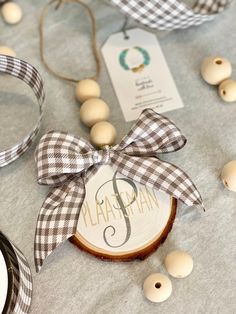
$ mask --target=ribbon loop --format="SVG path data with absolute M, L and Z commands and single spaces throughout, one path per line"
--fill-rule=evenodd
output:
M 39 271 L 46 257 L 61 243 L 76 233 L 80 210 L 85 196 L 85 185 L 91 176 L 95 174 L 99 167 L 104 164 L 110 164 L 117 171 L 134 181 L 162 191 L 180 200 L 189 206 L 196 204 L 202 205 L 202 199 L 196 187 L 189 177 L 180 169 L 174 165 L 163 161 L 157 158 L 158 154 L 176 151 L 185 145 L 186 140 L 179 129 L 168 119 L 150 109 L 145 109 L 128 134 L 120 143 L 112 148 L 106 147 L 97 151 L 85 140 L 69 134 L 60 132 L 50 132 L 43 136 L 35 153 L 38 171 L 38 183 L 57 186 L 47 197 L 39 213 L 35 239 L 35 258 L 36 270 Z
M 115 146 L 113 150 L 123 150 L 126 154 L 137 155 L 156 156 L 161 153 L 167 153 L 179 150 L 186 144 L 186 139 L 179 129 L 172 121 L 167 118 L 163 116 L 158 114 L 154 114 L 154 111 L 149 109 L 145 109 L 142 113 L 140 117 L 133 126 L 126 136 L 122 139 L 121 143 Z
M 52 185 L 56 186 L 63 183 L 75 175 L 88 168 L 93 164 L 93 160 L 90 153 L 95 151 L 92 145 L 85 140 L 74 136 L 64 132 L 58 132 L 52 131 L 45 134 L 40 141 L 35 153 L 35 160 L 37 164 L 38 178 L 38 183 L 41 184 Z

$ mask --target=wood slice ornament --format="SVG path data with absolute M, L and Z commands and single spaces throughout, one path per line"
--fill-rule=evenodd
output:
M 114 171 L 110 165 L 104 165 L 98 171 L 89 181 L 86 185 L 86 196 L 80 213 L 76 235 L 71 238 L 71 241 L 81 249 L 97 257 L 104 259 L 109 259 L 115 261 L 129 261 L 135 259 L 143 259 L 159 247 L 159 246 L 166 238 L 172 227 L 175 218 L 177 201 L 169 195 L 137 183 Z
M 167 118 L 155 112 L 151 109 L 145 109 L 131 129 L 117 145 L 107 144 L 114 140 L 113 135 L 104 142 L 104 128 L 98 129 L 101 133 L 96 143 L 97 149 L 81 137 L 65 132 L 52 131 L 45 134 L 41 139 L 35 153 L 38 177 L 38 183 L 53 186 L 45 200 L 39 212 L 35 235 L 35 259 L 36 271 L 40 270 L 46 258 L 63 242 L 69 239 L 79 247 L 103 259 L 125 261 L 137 258 L 142 259 L 157 248 L 166 238 L 172 226 L 176 211 L 176 199 L 182 200 L 187 206 L 198 205 L 203 206 L 201 197 L 196 187 L 186 173 L 176 166 L 158 158 L 159 153 L 169 153 L 181 149 L 187 141 L 179 129 Z

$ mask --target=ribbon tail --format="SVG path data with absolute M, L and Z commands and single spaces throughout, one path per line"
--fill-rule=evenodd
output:
M 46 258 L 62 243 L 76 233 L 76 230 L 79 217 L 80 209 L 84 201 L 85 193 L 84 181 L 82 177 L 72 180 L 59 187 L 53 189 L 48 195 L 43 204 L 38 217 L 35 236 L 34 251 L 36 272 L 39 272 Z
M 113 164 L 117 170 L 119 172 L 125 176 L 139 183 L 161 191 L 167 193 L 173 197 L 178 199 L 188 206 L 197 205 L 201 205 L 203 208 L 202 200 L 201 196 L 196 187 L 189 177 L 186 173 L 176 166 L 170 163 L 162 161 L 155 157 L 145 157 L 145 158 L 126 155 L 121 155 L 116 155 L 116 158 L 112 159 Z

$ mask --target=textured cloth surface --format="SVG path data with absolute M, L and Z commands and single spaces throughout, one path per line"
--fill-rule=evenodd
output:
M 226 190 L 219 179 L 219 173 L 226 162 L 236 158 L 236 104 L 228 104 L 221 101 L 217 94 L 217 89 L 206 84 L 200 79 L 199 68 L 202 58 L 210 54 L 222 55 L 231 60 L 233 67 L 233 76 L 236 77 L 236 31 L 236 2 L 233 1 L 229 10 L 222 13 L 213 21 L 200 26 L 170 33 L 156 33 L 184 103 L 184 108 L 165 114 L 176 123 L 188 140 L 184 149 L 163 158 L 179 166 L 189 174 L 201 192 L 206 209 L 205 213 L 196 207 L 188 208 L 179 203 L 177 217 L 172 231 L 163 246 L 146 260 L 141 262 L 121 263 L 103 262 L 79 250 L 67 241 L 47 259 L 40 275 L 34 272 L 33 244 L 36 222 L 39 210 L 49 190 L 48 187 L 39 186 L 36 182 L 36 170 L 33 155 L 37 142 L 19 159 L 10 165 L 0 169 L 0 229 L 20 248 L 28 260 L 33 273 L 34 289 L 31 312 L 35 314 L 58 314 L 77 313 L 86 314 L 127 313 L 210 314 L 217 313 L 230 314 L 235 313 L 236 303 L 235 293 L 236 279 L 235 263 L 236 251 L 236 194 Z M 79 106 L 74 98 L 74 86 L 57 80 L 46 72 L 39 59 L 38 30 L 37 22 L 44 0 L 35 1 L 24 0 L 20 2 L 25 13 L 22 22 L 16 26 L 5 25 L 0 18 L 0 44 L 11 46 L 16 52 L 18 56 L 37 67 L 43 77 L 47 94 L 45 112 L 40 135 L 52 129 L 73 133 L 88 139 L 88 130 L 79 123 Z M 90 50 L 88 22 L 79 6 L 70 5 L 50 16 L 46 28 L 47 56 L 52 65 L 62 72 L 83 78 L 94 72 L 94 65 Z M 28 133 L 38 119 L 38 105 L 30 90 L 18 80 L 7 77 L 0 77 L 0 150 L 14 143 Z M 143 281 L 150 273 L 162 271 L 166 273 L 163 263 L 164 258 L 171 249 L 182 249 L 188 251 L 194 258 L 194 269 L 191 275 L 185 279 L 172 279 L 173 287 L 172 296 L 163 304 L 152 304 L 143 298 L 142 287 Z M 98 19 L 98 40 L 100 45 L 107 39 L 108 35 L 121 29 L 124 19 L 118 10 L 108 6 L 100 0 L 90 1 Z M 103 98 L 111 107 L 111 121 L 118 129 L 118 142 L 127 132 L 133 123 L 125 123 L 123 116 L 106 70 L 103 64 L 100 80 Z

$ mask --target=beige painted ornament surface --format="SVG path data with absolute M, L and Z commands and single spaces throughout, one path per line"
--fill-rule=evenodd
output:
M 139 184 L 115 171 L 110 165 L 102 165 L 96 174 L 90 178 L 86 185 L 86 195 L 80 213 L 77 229 L 77 234 L 71 240 L 79 247 L 98 257 L 102 258 L 122 261 L 131 260 L 136 258 L 143 259 L 157 248 L 166 238 L 172 226 L 174 220 L 176 209 L 176 203 L 174 199 L 168 195 L 157 190 L 151 189 L 146 186 Z
M 16 54 L 14 50 L 6 46 L 0 46 L 0 54 L 6 55 L 14 57 L 16 57 Z
M 177 250 L 173 251 L 166 256 L 165 261 L 165 266 L 167 270 L 170 275 L 176 278 L 184 278 L 186 277 L 192 272 L 193 268 L 193 260 L 191 256 L 187 253 L 183 251 Z
M 154 273 L 147 277 L 145 281 L 144 280 L 143 288 L 144 294 L 147 299 L 152 302 L 159 303 L 164 301 L 168 299 L 170 296 L 172 292 L 172 284 L 169 278 L 163 274 L 159 273 Z
M 231 79 L 229 79 L 222 82 L 219 87 L 219 94 L 224 101 L 228 102 L 232 102 L 236 101 L 236 81 Z
M 11 24 L 16 24 L 20 22 L 22 18 L 22 12 L 21 8 L 17 3 L 13 2 L 7 2 L 2 6 L 1 11 L 3 18 L 4 19 L 6 23 Z
M 227 59 L 220 57 L 215 56 L 211 56 L 204 59 L 201 66 L 201 74 L 204 80 L 208 83 L 212 85 L 217 85 L 221 83 L 224 80 L 230 77 L 232 73 L 232 67 L 230 63 Z
M 98 98 L 93 98 L 85 101 L 82 105 L 80 109 L 80 118 L 83 123 L 84 124 L 89 127 L 91 127 L 98 122 L 106 120 L 109 118 L 110 110 L 107 104 L 102 100 Z
M 236 192 L 236 160 L 232 160 L 234 161 L 231 161 L 224 166 L 221 173 L 221 179 L 223 183 L 228 190 Z
M 91 143 L 97 147 L 101 147 L 100 148 L 107 145 L 111 146 L 115 143 L 116 139 L 116 135 L 117 135 L 115 127 L 110 123 L 106 121 L 103 121 L 96 123 L 92 128 L 90 132 L 90 139 Z
M 89 79 L 85 79 L 80 81 L 79 81 L 76 86 L 76 99 L 81 102 L 83 102 L 91 98 L 99 98 L 101 94 L 100 88 L 98 84 L 95 80 Z

